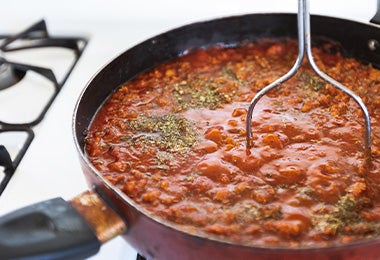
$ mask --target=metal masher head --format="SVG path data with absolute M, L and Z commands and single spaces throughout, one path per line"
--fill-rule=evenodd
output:
M 371 159 L 371 134 L 370 115 L 362 99 L 349 89 L 320 70 L 316 64 L 313 57 L 311 47 L 311 36 L 310 23 L 309 0 L 298 0 L 298 13 L 297 17 L 298 25 L 298 56 L 296 61 L 292 68 L 285 74 L 259 91 L 254 97 L 250 103 L 246 119 L 246 131 L 247 149 L 251 148 L 252 128 L 252 115 L 255 106 L 260 99 L 271 90 L 294 76 L 301 66 L 306 51 L 307 58 L 313 70 L 324 80 L 351 97 L 361 108 L 365 121 L 365 157 L 367 164 Z

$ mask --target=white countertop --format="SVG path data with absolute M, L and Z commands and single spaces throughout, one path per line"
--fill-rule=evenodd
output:
M 202 0 L 180 1 L 171 0 L 149 1 L 112 0 L 108 1 L 94 0 L 73 0 L 59 1 L 37 0 L 31 1 L 14 0 L 3 1 L 0 19 L 0 33 L 14 33 L 43 18 L 47 23 L 49 31 L 52 35 L 64 35 L 85 36 L 89 38 L 89 43 L 82 57 L 43 121 L 34 129 L 35 137 L 26 155 L 0 199 L 0 215 L 25 205 L 55 197 L 61 197 L 68 199 L 87 189 L 79 164 L 72 136 L 71 121 L 74 106 L 82 89 L 95 73 L 104 65 L 125 50 L 152 36 L 188 23 L 226 16 L 251 13 L 276 12 L 297 12 L 297 0 Z M 362 22 L 368 22 L 376 12 L 376 0 L 311 0 L 311 13 L 345 18 Z M 91 259 L 136 259 L 136 253 L 120 237 L 103 246 L 100 252 Z

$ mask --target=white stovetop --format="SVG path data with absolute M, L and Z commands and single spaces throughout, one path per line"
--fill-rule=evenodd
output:
M 133 1 L 129 0 L 71 0 L 59 1 L 37 0 L 32 1 L 10 0 L 1 3 L 0 33 L 14 33 L 43 18 L 47 21 L 49 32 L 53 35 L 69 35 L 85 36 L 91 39 L 82 57 L 43 121 L 34 129 L 35 137 L 26 155 L 0 199 L 0 215 L 25 205 L 58 196 L 68 199 L 87 189 L 78 161 L 71 130 L 71 120 L 75 103 L 82 89 L 94 74 L 105 64 L 126 49 L 154 35 L 188 23 L 219 17 L 239 14 L 269 12 L 296 12 L 297 4 L 296 0 L 167 0 L 154 1 L 144 0 Z M 376 10 L 376 0 L 311 0 L 311 13 L 326 15 L 366 22 L 372 18 Z M 92 259 L 136 259 L 136 252 L 120 238 L 116 238 L 102 247 L 101 251 Z

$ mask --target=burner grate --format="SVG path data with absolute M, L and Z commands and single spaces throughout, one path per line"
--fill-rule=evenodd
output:
M 145 260 L 147 259 L 139 254 L 137 254 L 136 260 Z
M 49 82 L 48 86 L 52 86 L 53 90 L 49 92 L 46 98 L 39 104 L 38 109 L 32 118 L 15 122 L 11 120 L 0 118 L 0 196 L 14 174 L 17 167 L 27 151 L 34 137 L 33 127 L 40 123 L 70 75 L 82 54 L 88 42 L 86 38 L 80 37 L 61 37 L 49 35 L 45 21 L 41 20 L 19 33 L 12 35 L 0 35 L 0 92 L 3 96 L 0 108 L 0 113 L 12 116 L 12 112 L 15 107 L 21 109 L 21 114 L 28 114 L 28 105 L 24 102 L 19 103 L 8 97 L 8 93 L 18 88 L 16 92 L 16 96 L 20 95 L 17 91 L 24 88 L 23 82 L 29 80 L 28 75 L 38 75 L 30 81 L 35 85 L 45 81 Z M 38 62 L 41 56 L 41 52 L 53 49 L 70 51 L 70 64 L 65 63 L 63 72 L 59 75 L 53 69 L 48 66 L 40 66 Z M 27 63 L 13 58 L 8 58 L 8 55 L 12 57 L 23 56 L 31 51 L 38 52 L 38 59 L 32 57 Z M 12 134 L 11 133 L 18 134 L 22 133 L 24 138 L 18 137 L 12 138 L 3 136 Z M 2 107 L 7 102 L 13 105 L 11 109 Z M 34 100 L 29 98 L 30 102 L 36 101 L 35 98 L 37 94 L 33 89 L 33 96 Z M 20 142 L 20 139 L 24 140 L 20 143 L 15 144 L 9 140 L 16 140 Z M 35 80 L 36 77 L 43 80 Z M 52 58 L 57 60 L 56 55 Z M 26 88 L 31 88 L 28 84 Z M 44 86 L 38 88 L 44 88 Z
M 3 176 L 0 180 L 0 195 L 2 194 L 14 173 L 21 160 L 25 154 L 34 137 L 34 133 L 31 128 L 23 126 L 15 126 L 3 124 L 4 125 L 0 125 L 0 139 L 4 133 L 23 133 L 25 136 L 21 143 L 13 144 L 16 146 L 12 149 L 12 153 L 8 152 L 8 151 L 4 145 L 0 145 L 0 166 L 3 167 Z M 18 140 L 22 139 L 18 135 Z M 10 139 L 5 137 L 4 139 Z
M 4 122 L 10 124 L 11 123 L 15 125 L 34 126 L 38 124 L 43 118 L 77 63 L 87 44 L 87 40 L 82 37 L 54 37 L 49 35 L 45 21 L 41 20 L 20 33 L 13 35 L 0 35 L 0 91 L 11 87 L 22 80 L 25 76 L 27 72 L 34 72 L 51 82 L 54 87 L 54 92 L 47 101 L 37 116 L 33 119 L 27 122 Z M 51 47 L 67 49 L 72 51 L 74 55 L 74 59 L 72 63 L 68 68 L 60 80 L 58 80 L 52 69 L 44 67 L 32 65 L 7 59 L 3 57 L 5 54 L 34 49 L 49 48 L 53 48 Z M 0 119 L 0 124 L 5 121 Z

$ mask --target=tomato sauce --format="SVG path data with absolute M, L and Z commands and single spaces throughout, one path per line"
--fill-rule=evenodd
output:
M 92 164 L 111 182 L 153 215 L 171 223 L 190 233 L 249 246 L 323 247 L 376 237 L 380 234 L 379 172 L 380 166 L 380 130 L 379 125 L 380 109 L 380 71 L 370 65 L 342 55 L 335 43 L 326 42 L 313 50 L 316 62 L 323 71 L 352 90 L 362 98 L 371 113 L 372 135 L 372 162 L 367 166 L 364 153 L 364 118 L 358 105 L 347 96 L 315 75 L 306 62 L 294 77 L 262 98 L 254 110 L 252 123 L 253 135 L 252 147 L 247 152 L 245 124 L 248 105 L 256 92 L 285 73 L 292 67 L 297 55 L 297 42 L 287 39 L 267 40 L 231 47 L 217 46 L 196 50 L 138 75 L 118 89 L 106 102 L 97 114 L 89 130 L 86 142 L 87 155 Z

